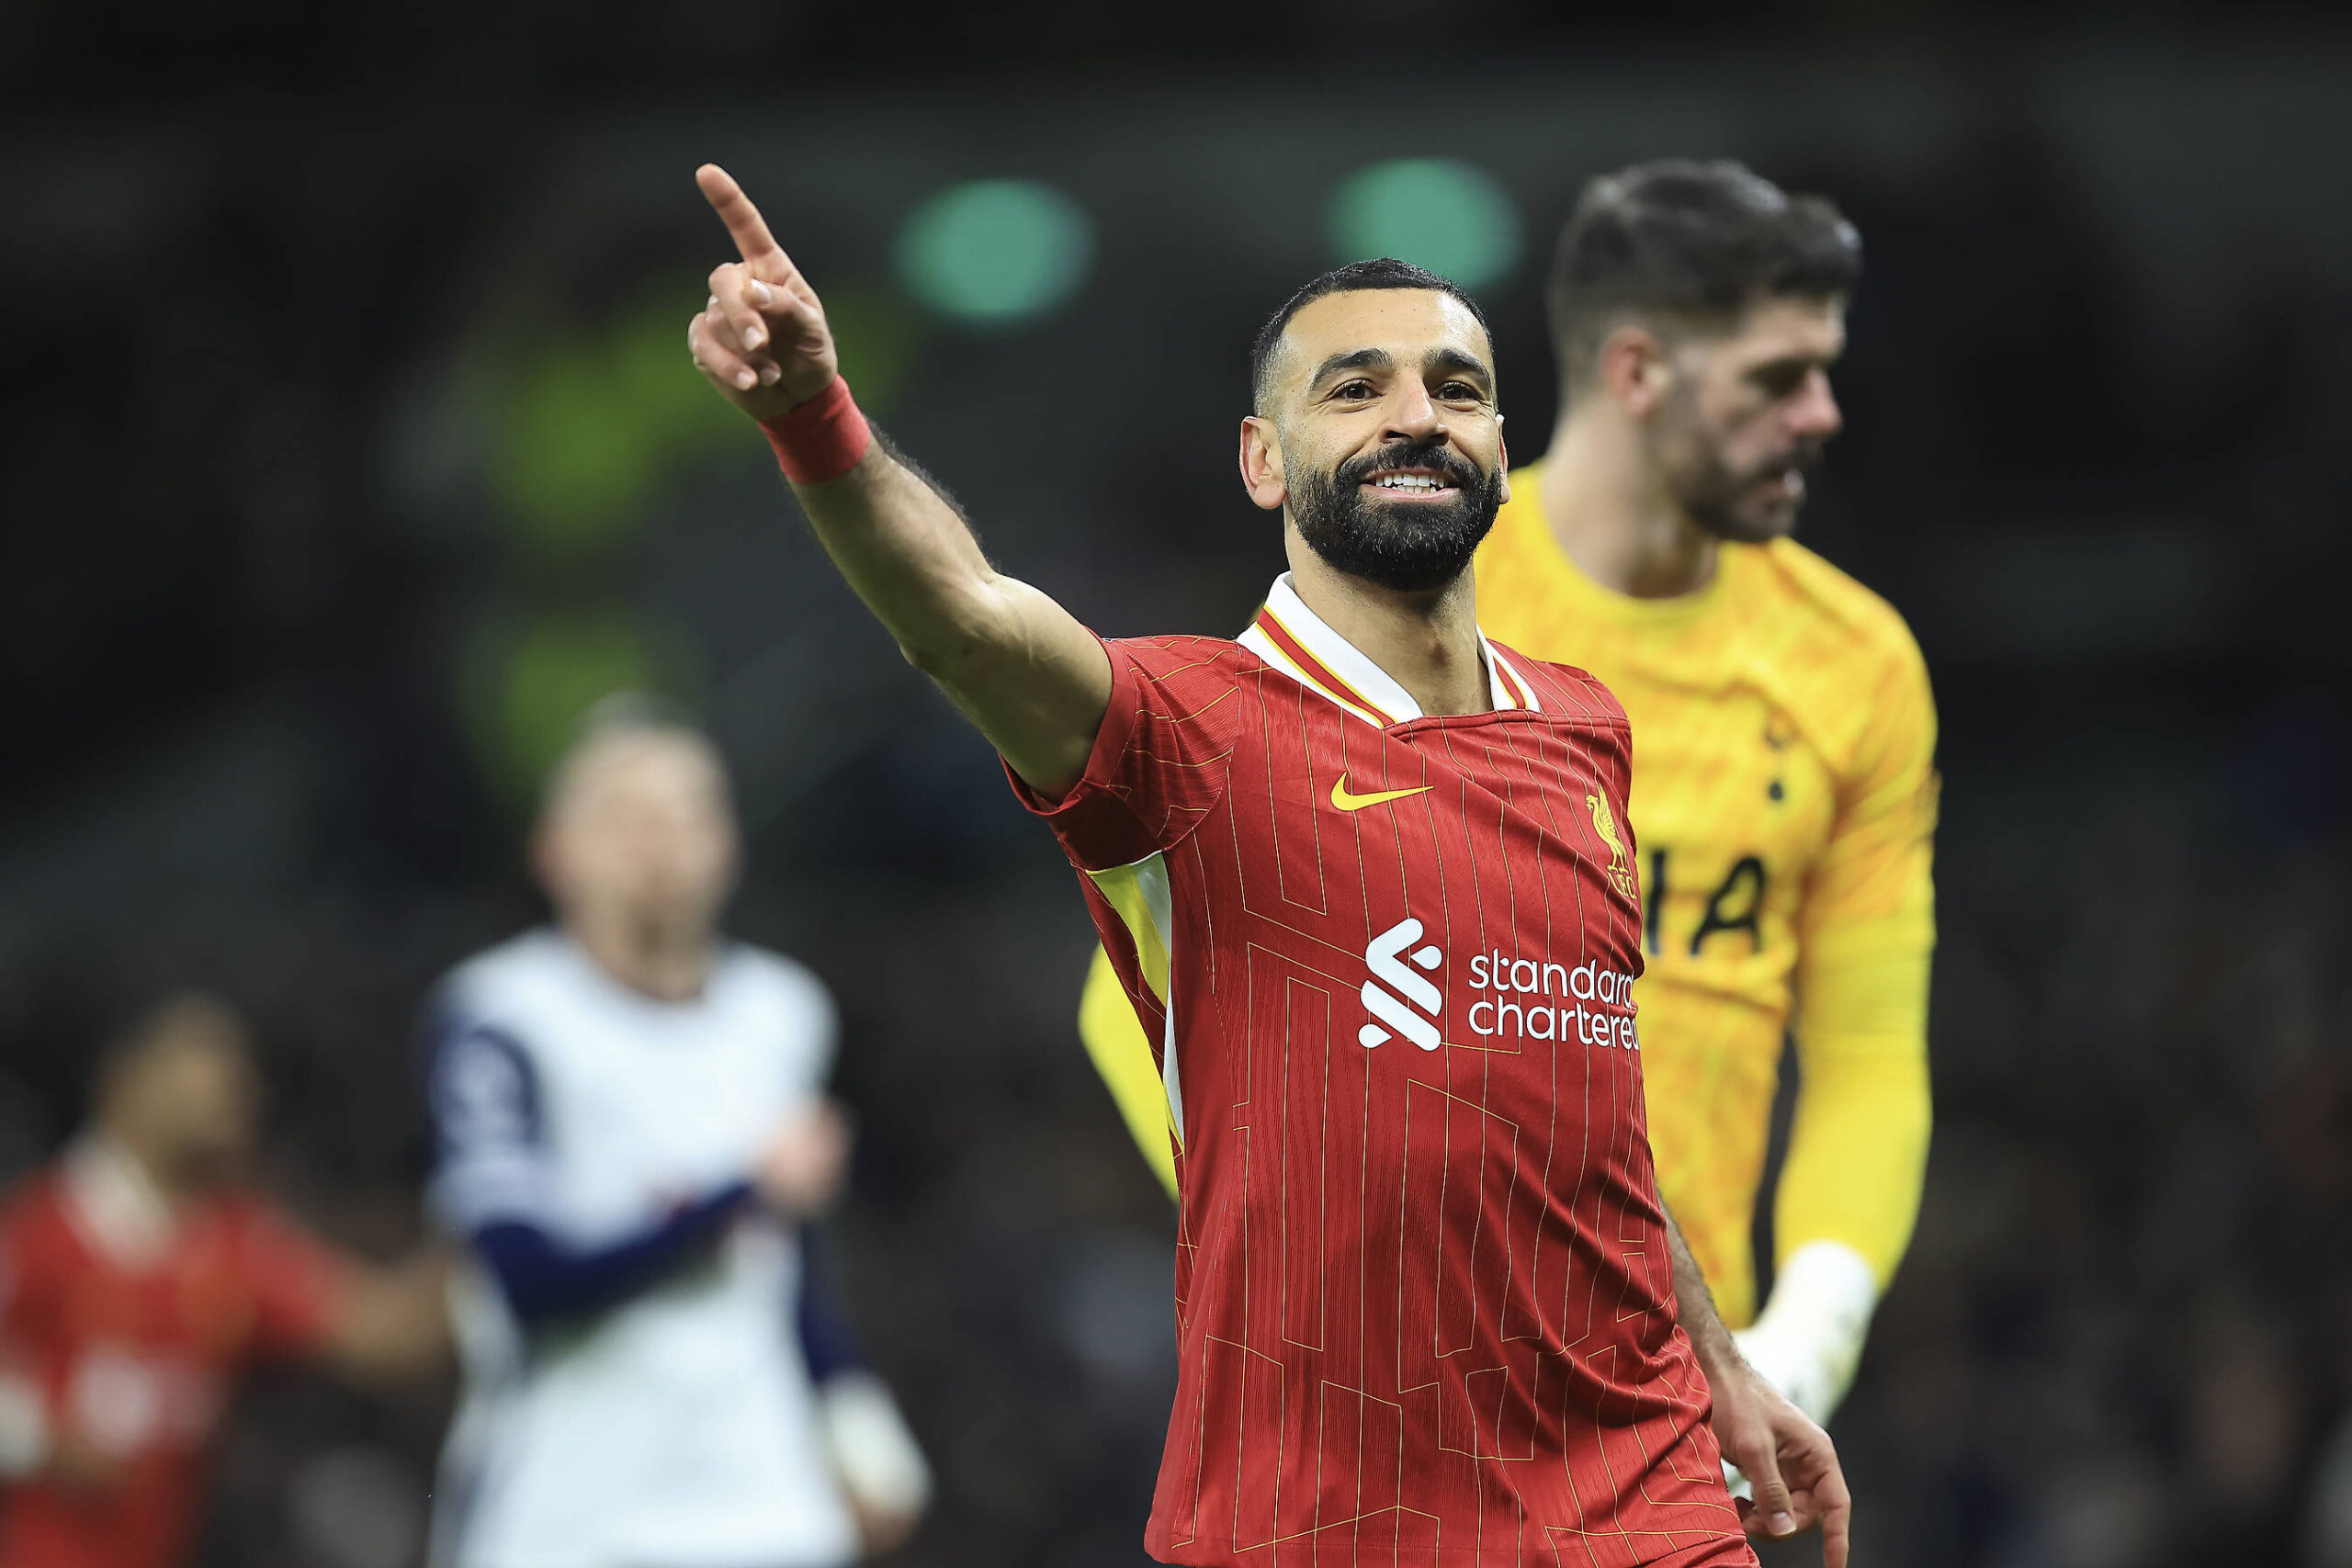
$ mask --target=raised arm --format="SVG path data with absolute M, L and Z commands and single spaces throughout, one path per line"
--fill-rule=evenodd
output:
M 729 175 L 707 164 L 697 171 L 697 183 L 732 236 L 741 258 L 713 270 L 709 302 L 690 324 L 688 339 L 696 364 L 717 389 L 770 432 L 783 452 L 794 442 L 832 449 L 848 465 L 837 477 L 793 480 L 796 498 L 841 574 L 897 640 L 908 660 L 935 682 L 1032 788 L 1050 797 L 1066 792 L 1080 777 L 1109 701 L 1113 674 L 1100 642 L 1046 594 L 992 568 L 953 502 L 879 436 L 870 441 L 838 380 L 836 350 L 820 299 L 772 236 L 762 216 Z

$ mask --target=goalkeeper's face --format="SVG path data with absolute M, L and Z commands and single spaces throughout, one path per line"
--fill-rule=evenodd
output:
M 723 768 L 708 744 L 683 734 L 656 730 L 618 734 L 590 741 L 570 762 L 560 788 L 549 803 L 538 842 L 539 869 L 549 895 L 564 922 L 627 931 L 662 943 L 707 941 L 737 874 L 739 840 Z
M 1756 543 L 1791 534 L 1807 491 L 1806 473 L 1843 423 L 1827 375 L 1845 344 L 1843 299 L 1773 299 L 1748 307 L 1729 333 L 1685 338 L 1669 351 L 1673 380 L 1649 428 L 1654 457 L 1668 489 L 1694 522 L 1723 539 Z

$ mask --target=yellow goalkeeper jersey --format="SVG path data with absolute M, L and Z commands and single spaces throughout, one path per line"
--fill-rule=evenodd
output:
M 1783 1259 L 1811 1241 L 1840 1241 L 1868 1260 L 1883 1290 L 1905 1247 L 1917 1215 L 1930 1120 L 1925 1017 L 1934 927 L 1930 850 L 1937 807 L 1936 718 L 1923 660 L 1901 616 L 1874 593 L 1794 541 L 1722 546 L 1713 580 L 1690 595 L 1644 601 L 1600 588 L 1569 561 L 1543 516 L 1540 471 L 1522 468 L 1477 559 L 1477 621 L 1489 637 L 1532 657 L 1586 668 L 1611 686 L 1632 719 L 1634 764 L 1630 814 L 1645 894 L 1646 972 L 1636 987 L 1651 1134 L 1660 1187 L 1732 1327 L 1757 1313 L 1751 1240 L 1783 1039 L 1796 1039 L 1801 1089 L 1774 1213 L 1775 1253 Z M 1164 1089 L 1124 992 L 1099 953 L 1081 1004 L 1080 1032 L 1146 1155 L 1173 1190 Z
M 1801 1090 L 1773 1216 L 1780 1258 L 1814 1240 L 1843 1241 L 1870 1262 L 1883 1289 L 1907 1243 L 1917 1210 L 1930 1116 L 1926 1037 L 1928 972 L 1934 940 L 1931 848 L 1937 805 L 1936 719 L 1924 662 L 1902 617 L 1878 596 L 1793 540 L 1721 547 L 1713 578 L 1690 595 L 1640 600 L 1600 588 L 1571 563 L 1543 515 L 1541 472 L 1522 469 L 1477 559 L 1478 622 L 1490 637 L 1536 658 L 1577 665 L 1602 678 L 1632 720 L 1634 764 L 1630 812 L 1645 893 L 1646 973 L 1636 985 L 1651 1132 L 1660 1187 L 1732 1326 L 1749 1322 L 1757 1308 L 1750 1242 L 1784 1037 L 1795 1037 Z

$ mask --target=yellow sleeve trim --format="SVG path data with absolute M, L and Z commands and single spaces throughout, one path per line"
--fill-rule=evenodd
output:
M 1144 979 L 1163 1004 L 1168 1003 L 1170 968 L 1167 932 L 1170 896 L 1164 859 L 1156 854 L 1129 865 L 1087 874 L 1126 928 L 1135 946 Z
M 1133 1140 L 1172 1200 L 1178 1197 L 1168 1096 L 1143 1028 L 1107 955 L 1097 949 L 1083 989 L 1079 1012 L 1079 1032 L 1091 1060 L 1117 1105 Z M 1161 954 L 1160 987 L 1166 985 L 1165 953 Z

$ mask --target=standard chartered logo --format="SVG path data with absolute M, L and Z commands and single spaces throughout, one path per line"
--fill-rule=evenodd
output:
M 1499 950 L 1473 956 L 1468 968 L 1474 990 L 1495 993 L 1475 1001 L 1468 1011 L 1468 1024 L 1478 1036 L 1511 1035 L 1542 1040 L 1573 1038 L 1585 1044 L 1638 1050 L 1639 1043 L 1631 1003 L 1632 975 L 1604 968 L 1589 961 L 1572 968 L 1555 963 L 1506 956 Z
M 1473 955 L 1468 978 L 1476 997 L 1466 1014 L 1471 1032 L 1482 1037 L 1511 1036 L 1638 1050 L 1639 1043 L 1631 1000 L 1632 976 L 1588 961 L 1572 967 L 1551 962 L 1508 956 L 1499 950 Z M 1437 985 L 1416 969 L 1434 973 L 1446 959 L 1436 944 L 1422 944 L 1426 928 L 1409 916 L 1374 939 L 1363 954 L 1371 974 L 1359 993 L 1373 1020 L 1359 1029 L 1358 1041 L 1369 1050 L 1400 1035 L 1424 1050 L 1435 1050 L 1444 1040 L 1438 1021 L 1443 1016 L 1445 997 Z
M 1359 1030 L 1360 1043 L 1372 1049 L 1400 1033 L 1425 1051 L 1437 1049 L 1442 1037 L 1433 1020 L 1442 1010 L 1443 997 L 1435 985 L 1406 964 L 1402 955 L 1424 937 L 1423 923 L 1408 917 L 1373 940 L 1364 955 L 1373 976 L 1363 984 L 1361 994 L 1364 1006 L 1377 1022 L 1368 1022 Z M 1435 945 L 1424 945 L 1410 953 L 1411 963 L 1427 971 L 1435 971 L 1443 962 L 1443 953 Z

